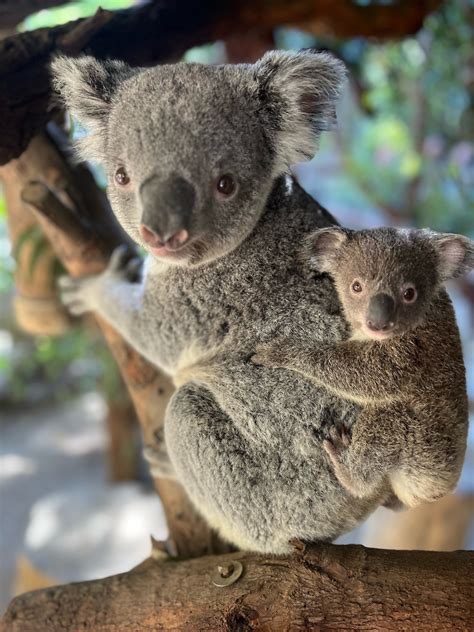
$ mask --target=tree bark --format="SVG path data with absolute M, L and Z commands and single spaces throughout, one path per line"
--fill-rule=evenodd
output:
M 155 1 L 125 10 L 113 12 L 99 10 L 95 16 L 52 28 L 18 34 L 0 41 L 0 164 L 4 164 L 21 154 L 35 134 L 41 131 L 54 114 L 54 108 L 50 107 L 51 88 L 48 69 L 51 56 L 57 53 L 76 55 L 87 53 L 101 58 L 110 57 L 124 60 L 133 65 L 145 65 L 179 59 L 186 50 L 193 46 L 259 31 L 265 34 L 278 26 L 287 24 L 303 27 L 315 33 L 331 34 L 343 37 L 361 36 L 400 37 L 417 31 L 428 13 L 441 4 L 441 0 L 400 0 L 396 3 L 357 4 L 349 0 L 342 0 L 336 3 L 331 0 L 299 0 L 295 2 L 284 0 L 249 0 L 226 2 L 211 0 L 182 0 L 175 2 L 168 0 Z
M 357 546 L 314 545 L 288 558 L 264 557 L 248 553 L 239 553 L 182 561 L 159 562 L 150 559 L 128 573 L 98 580 L 56 587 L 25 594 L 13 599 L 0 627 L 1 632 L 52 632 L 82 628 L 96 631 L 171 630 L 202 632 L 261 630 L 367 630 L 466 631 L 474 629 L 474 552 L 437 553 L 367 549 Z M 243 565 L 243 575 L 227 587 L 215 587 L 212 579 L 221 574 L 236 561 Z
M 0 169 L 0 173 L 8 200 L 28 203 L 58 257 L 72 276 L 84 276 L 100 272 L 107 264 L 111 253 L 120 243 L 132 244 L 115 220 L 105 195 L 97 186 L 90 171 L 83 165 L 73 165 L 68 160 L 65 148 L 61 151 L 48 135 L 43 134 L 36 137 L 21 157 Z M 163 440 L 162 429 L 166 405 L 174 389 L 170 380 L 142 357 L 119 336 L 116 331 L 104 321 L 98 318 L 99 325 L 116 360 L 123 378 L 128 388 L 142 428 L 145 443 L 150 444 Z M 171 538 L 179 554 L 189 556 L 230 550 L 211 531 L 191 504 L 181 486 L 172 481 L 156 479 L 155 484 L 164 506 Z M 56 139 L 61 135 L 54 127 Z

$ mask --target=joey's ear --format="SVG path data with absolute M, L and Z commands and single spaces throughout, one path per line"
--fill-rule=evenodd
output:
M 425 231 L 435 249 L 438 257 L 438 273 L 442 281 L 457 277 L 470 270 L 474 269 L 474 242 L 468 238 L 462 235 L 446 233 L 437 233 L 430 231 Z
M 89 56 L 74 58 L 63 56 L 58 56 L 51 62 L 51 69 L 54 87 L 70 111 L 91 134 L 79 143 L 79 148 L 84 157 L 98 158 L 103 150 L 106 120 L 110 110 L 113 98 L 121 82 L 136 72 L 124 63 L 120 61 L 110 60 L 101 61 Z
M 306 239 L 305 248 L 306 256 L 309 260 L 311 267 L 323 272 L 330 272 L 337 261 L 340 248 L 348 239 L 349 235 L 349 231 L 338 227 L 329 227 L 317 231 L 313 233 Z
M 272 143 L 280 159 L 282 170 L 299 161 L 312 158 L 317 147 L 317 142 L 321 132 L 332 127 L 336 119 L 335 106 L 345 80 L 346 72 L 344 64 L 333 56 L 327 53 L 271 51 L 267 53 L 253 66 L 258 84 L 258 95 L 261 102 L 260 112 Z

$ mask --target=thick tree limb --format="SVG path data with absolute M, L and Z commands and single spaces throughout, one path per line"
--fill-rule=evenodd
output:
M 97 186 L 89 170 L 83 165 L 72 165 L 46 133 L 36 137 L 21 157 L 0 170 L 8 200 L 28 201 L 59 259 L 73 276 L 84 276 L 100 272 L 106 266 L 112 250 L 121 243 L 131 243 L 117 223 L 104 194 Z M 105 321 L 97 319 L 129 390 L 143 431 L 145 442 L 151 444 L 162 439 L 162 427 L 166 405 L 174 389 L 170 381 L 126 343 Z M 229 546 L 221 544 L 197 513 L 178 484 L 168 480 L 155 480 L 156 486 L 164 505 L 171 536 L 180 555 L 187 556 L 229 550 Z
M 0 0 L 0 31 L 10 31 L 23 20 L 30 15 L 41 10 L 66 4 L 68 0 Z
M 422 631 L 473 630 L 474 624 L 474 552 L 444 553 L 376 550 L 355 546 L 320 545 L 311 547 L 290 558 L 261 557 L 254 554 L 239 553 L 182 561 L 156 562 L 150 559 L 129 573 L 94 581 L 61 586 L 24 594 L 13 600 L 4 617 L 0 630 L 11 632 L 54 632 L 82 628 L 96 631 L 173 630 L 201 632 L 260 630 L 411 630 Z M 225 568 L 237 560 L 244 566 L 243 575 L 229 587 L 216 587 L 211 580 L 219 567 Z
M 112 57 L 122 59 L 134 65 L 145 65 L 178 59 L 190 47 L 221 39 L 231 38 L 254 31 L 267 33 L 277 26 L 288 24 L 297 25 L 317 33 L 329 33 L 344 37 L 359 36 L 398 37 L 418 31 L 426 15 L 440 5 L 441 0 L 402 0 L 388 4 L 358 5 L 349 0 L 299 0 L 295 2 L 284 0 L 249 0 L 226 2 L 214 0 L 156 0 L 147 4 L 116 12 L 99 10 L 95 16 L 55 27 L 15 35 L 0 42 L 0 164 L 4 164 L 21 154 L 33 136 L 43 128 L 55 111 L 50 107 L 50 88 L 48 65 L 52 55 L 59 52 L 75 56 L 85 52 L 101 58 Z

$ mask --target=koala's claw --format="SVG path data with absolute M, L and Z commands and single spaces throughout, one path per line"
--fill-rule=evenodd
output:
M 342 426 L 338 426 L 334 425 L 330 427 L 329 432 L 330 442 L 336 452 L 340 453 L 347 448 L 348 448 L 351 442 L 351 438 L 349 432 Z
M 340 466 L 340 459 L 351 443 L 351 439 L 345 428 L 334 425 L 329 428 L 329 439 L 325 439 L 323 442 L 323 447 L 330 458 L 335 469 Z
M 112 254 L 106 272 L 112 275 L 117 275 L 123 277 L 128 281 L 132 283 L 137 282 L 141 279 L 141 273 L 143 264 L 143 260 L 137 256 L 135 251 L 125 244 L 122 244 L 115 249 Z
M 351 495 L 358 498 L 366 496 L 368 492 L 363 484 L 353 474 L 347 465 L 343 463 L 345 452 L 350 448 L 351 442 L 351 436 L 345 428 L 333 426 L 329 431 L 330 439 L 323 440 L 323 447 L 331 461 L 335 475 L 342 487 Z

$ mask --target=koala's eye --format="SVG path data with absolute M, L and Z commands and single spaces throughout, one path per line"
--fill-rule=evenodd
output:
M 404 288 L 402 293 L 404 302 L 407 303 L 412 303 L 416 300 L 417 296 L 417 292 L 414 286 L 409 285 Z
M 232 195 L 236 189 L 236 182 L 234 178 L 230 174 L 226 174 L 219 177 L 216 186 L 217 191 L 223 196 L 228 197 Z
M 363 289 L 362 284 L 357 280 L 353 282 L 351 288 L 354 293 L 361 293 Z
M 130 180 L 130 179 L 124 167 L 120 167 L 116 170 L 115 175 L 115 180 L 117 184 L 121 186 L 125 186 L 129 184 Z

